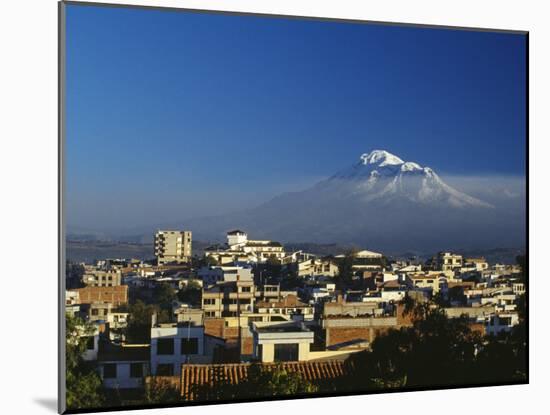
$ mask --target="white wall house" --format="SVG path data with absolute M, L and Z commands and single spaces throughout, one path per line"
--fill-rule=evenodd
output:
M 204 327 L 183 323 L 177 324 L 160 324 L 151 328 L 151 355 L 150 359 L 152 375 L 163 376 L 178 376 L 181 372 L 181 365 L 184 363 L 196 364 L 203 363 L 210 363 L 213 357 L 204 354 Z
M 131 345 L 117 346 L 111 345 L 100 352 L 98 358 L 98 367 L 100 376 L 102 379 L 104 387 L 110 389 L 138 389 L 144 387 L 144 378 L 150 374 L 150 346 L 146 344 L 139 345 L 135 344 Z
M 103 381 L 103 387 L 110 389 L 136 389 L 143 388 L 144 384 L 144 378 L 149 372 L 149 361 L 114 361 L 108 361 L 100 362 L 98 366 L 99 366 L 100 375 Z
M 310 346 L 314 341 L 314 333 L 301 324 L 297 323 L 286 323 L 253 323 L 252 329 L 253 337 L 253 357 L 258 360 L 264 363 L 268 363 L 280 361 L 307 361 L 309 358 Z

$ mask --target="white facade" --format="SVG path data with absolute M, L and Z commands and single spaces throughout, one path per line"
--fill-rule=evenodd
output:
M 252 269 L 238 266 L 212 266 L 210 267 L 204 267 L 198 270 L 197 274 L 205 286 L 213 285 L 218 282 L 222 281 L 226 282 L 245 281 L 253 281 Z
M 227 243 L 229 247 L 232 247 L 238 245 L 244 245 L 247 241 L 247 234 L 244 232 L 239 230 L 235 230 L 227 233 Z
M 210 363 L 212 357 L 204 355 L 204 327 L 201 326 L 197 327 L 183 323 L 179 325 L 173 324 L 160 325 L 151 329 L 151 375 L 178 376 L 181 372 L 181 365 L 184 363 Z
M 144 385 L 144 377 L 149 374 L 149 362 L 141 360 L 131 361 L 118 361 L 104 361 L 99 364 L 99 369 L 100 375 L 103 381 L 103 387 L 110 389 L 133 389 L 142 388 Z
M 252 329 L 253 335 L 253 357 L 263 363 L 269 363 L 279 361 L 307 361 L 309 358 L 310 346 L 314 341 L 314 333 L 306 328 L 302 324 L 284 322 L 286 323 L 253 323 Z
M 159 230 L 155 236 L 154 245 L 155 255 L 157 258 L 158 264 L 175 263 L 184 263 L 188 262 L 192 254 L 192 233 L 189 231 Z

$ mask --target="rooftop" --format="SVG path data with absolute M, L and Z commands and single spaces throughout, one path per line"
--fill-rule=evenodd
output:
M 220 384 L 224 384 L 228 383 L 234 385 L 244 382 L 248 377 L 250 369 L 254 366 L 249 363 L 234 364 L 182 365 L 181 380 L 181 386 L 180 391 L 185 400 L 199 400 L 205 398 L 196 396 L 195 388 L 197 385 L 206 387 L 213 390 Z M 325 361 L 295 362 L 286 362 L 258 365 L 263 370 L 269 371 L 280 368 L 291 373 L 298 373 L 303 379 L 318 385 L 330 384 L 334 380 L 351 372 L 352 366 L 341 360 L 329 360 Z

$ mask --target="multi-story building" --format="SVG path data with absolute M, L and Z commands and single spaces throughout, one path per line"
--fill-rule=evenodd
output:
M 80 304 L 103 303 L 110 303 L 115 306 L 119 306 L 128 303 L 128 285 L 118 285 L 120 286 L 104 287 L 88 287 L 77 289 L 79 301 Z
M 87 286 L 92 287 L 110 287 L 117 286 L 121 285 L 122 281 L 122 272 L 118 269 L 100 269 L 93 267 L 86 267 L 85 272 L 82 278 L 83 283 Z
M 155 255 L 157 258 L 158 264 L 175 263 L 184 263 L 188 262 L 192 255 L 192 231 L 186 231 L 164 230 L 160 230 L 156 232 L 154 244 Z
M 353 255 L 352 270 L 355 271 L 376 270 L 381 271 L 384 267 L 384 256 L 380 253 L 367 250 L 362 250 L 357 252 Z M 345 258 L 345 255 L 339 255 L 334 258 L 341 259 Z
M 240 280 L 241 281 L 253 281 L 252 269 L 248 267 L 236 266 L 211 266 L 209 267 L 204 267 L 198 270 L 197 275 L 205 286 L 212 285 L 218 282 L 223 281 L 227 282 Z
M 448 252 L 439 252 L 436 258 L 436 266 L 438 270 L 446 271 L 458 269 L 463 266 L 463 259 L 462 255 L 455 254 Z
M 299 277 L 312 276 L 321 276 L 334 277 L 338 275 L 339 271 L 337 264 L 333 261 L 328 259 L 313 258 L 305 261 L 296 263 L 296 272 Z
M 150 359 L 150 367 L 152 375 L 157 376 L 180 376 L 182 364 L 200 364 L 211 363 L 216 348 L 223 347 L 224 341 L 215 337 L 211 336 L 205 334 L 205 327 L 202 325 L 196 325 L 197 321 L 190 320 L 186 322 L 159 324 L 153 321 L 151 332 Z
M 287 296 L 278 301 L 260 301 L 256 302 L 256 309 L 259 314 L 280 314 L 286 317 L 290 320 L 301 321 L 306 321 L 313 320 L 314 316 L 314 310 L 313 306 L 303 303 L 294 295 L 287 295 Z
M 485 258 L 481 257 L 482 258 L 466 258 L 464 261 L 464 266 L 473 268 L 477 271 L 483 271 L 488 269 L 489 265 Z
M 255 289 L 254 282 L 250 280 L 239 281 L 221 282 L 207 289 L 203 289 L 202 298 L 202 307 L 205 319 L 206 318 L 236 317 L 241 313 L 250 313 L 254 311 L 255 293 Z
M 225 246 L 216 246 L 210 247 L 205 250 L 205 255 L 213 258 L 220 264 L 227 264 L 231 262 L 264 262 L 271 258 L 282 261 L 287 255 L 282 244 L 278 242 L 267 240 L 249 240 L 245 232 L 238 230 L 227 232 L 227 242 Z
M 406 282 L 413 288 L 419 290 L 425 291 L 431 294 L 436 294 L 447 289 L 448 285 L 448 280 L 444 273 L 438 274 L 422 273 L 420 274 L 414 274 L 407 277 Z

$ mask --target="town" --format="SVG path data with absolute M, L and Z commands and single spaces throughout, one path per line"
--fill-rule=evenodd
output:
M 512 258 L 514 265 L 490 264 L 482 257 L 468 258 L 453 252 L 439 252 L 428 260 L 391 258 L 365 248 L 324 257 L 301 251 L 287 251 L 279 241 L 249 239 L 247 232 L 238 229 L 227 232 L 225 244 L 210 246 L 200 255 L 193 255 L 192 231 L 160 230 L 154 236 L 154 256 L 153 260 L 104 258 L 91 264 L 67 262 L 66 275 L 67 346 L 78 356 L 68 355 L 68 371 L 73 370 L 76 377 L 95 376 L 97 388 L 110 404 L 179 403 L 220 399 L 239 399 L 327 392 L 367 392 L 375 388 L 401 388 L 434 385 L 470 384 L 469 364 L 475 372 L 476 382 L 514 381 L 525 376 L 523 356 L 525 339 L 524 334 L 526 278 L 525 257 Z M 463 347 L 455 363 L 465 372 L 459 376 L 451 365 L 454 349 L 437 356 L 442 332 L 460 333 L 441 347 Z M 275 374 L 284 383 L 279 390 L 260 386 L 267 376 L 273 386 Z M 420 350 L 431 351 L 421 366 L 422 358 L 400 360 L 400 356 L 412 356 Z M 74 404 L 98 406 L 95 402 L 75 393 Z M 446 366 L 446 378 L 436 378 Z

